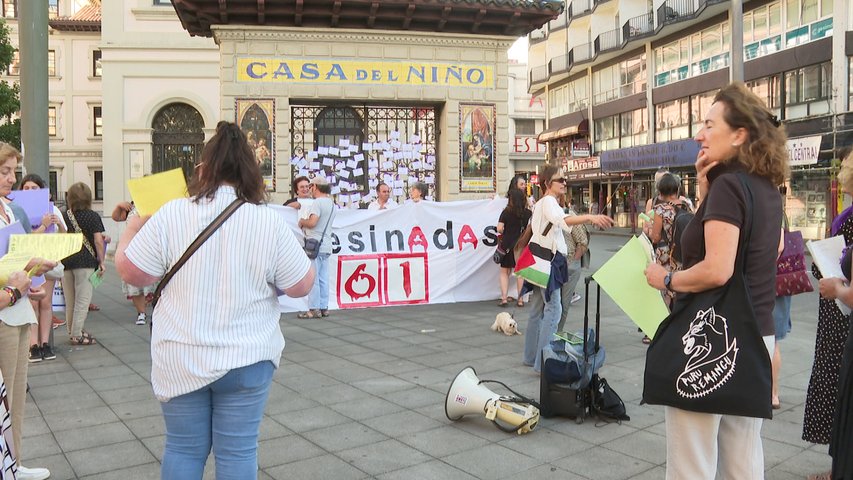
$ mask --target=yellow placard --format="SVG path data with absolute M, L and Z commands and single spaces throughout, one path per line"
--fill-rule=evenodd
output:
M 24 270 L 26 266 L 32 257 L 33 255 L 17 253 L 18 254 L 10 253 L 0 258 L 0 284 L 7 285 L 8 280 L 12 273 Z
M 9 247 L 9 254 L 26 255 L 30 258 L 37 257 L 52 261 L 59 261 L 80 251 L 83 246 L 83 233 L 69 233 L 63 234 L 57 233 L 44 235 L 14 234 L 10 236 Z
M 494 88 L 495 83 L 494 66 L 480 64 L 421 62 L 408 60 L 404 61 L 319 60 L 313 59 L 263 57 L 250 57 L 237 59 L 237 82 L 317 83 L 340 84 L 386 85 Z
M 149 176 L 128 180 L 127 184 L 132 199 L 137 210 L 142 217 L 152 215 L 166 203 L 174 199 L 187 197 L 187 186 L 182 169 L 178 168 Z

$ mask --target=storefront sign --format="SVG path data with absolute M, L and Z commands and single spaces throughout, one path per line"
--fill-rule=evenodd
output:
M 791 166 L 813 165 L 818 163 L 818 159 L 822 136 L 814 136 L 791 139 L 788 140 L 786 144 L 789 156 L 789 161 Z
M 331 228 L 333 252 L 328 264 L 331 309 L 420 304 L 432 304 L 490 300 L 499 294 L 497 278 L 499 266 L 491 262 L 498 236 L 496 225 L 507 199 L 499 198 L 491 200 L 407 203 L 393 210 L 377 211 L 338 209 Z M 294 235 L 301 241 L 302 234 L 297 227 L 297 210 L 288 207 L 270 206 L 284 217 Z M 282 296 L 279 301 L 283 312 L 307 310 L 307 297 L 293 298 Z
M 699 145 L 693 138 L 680 140 L 608 151 L 600 153 L 601 170 L 611 172 L 656 169 L 662 167 L 678 167 L 694 165 L 699 151 Z
M 515 135 L 514 148 L 514 153 L 533 154 L 544 153 L 546 150 L 545 145 L 538 143 L 536 135 Z
M 589 157 L 591 152 L 589 142 L 585 140 L 577 140 L 572 142 L 571 146 L 572 156 L 575 157 Z
M 588 158 L 572 159 L 568 161 L 567 167 L 570 172 L 587 170 L 600 168 L 600 162 L 598 157 L 590 157 Z
M 483 192 L 490 193 L 496 191 L 495 143 L 496 108 L 494 104 L 460 104 L 459 122 L 460 166 L 460 192 Z
M 316 59 L 243 57 L 237 59 L 237 82 L 312 83 L 343 84 L 436 86 L 459 87 L 494 88 L 494 66 L 477 64 L 398 61 L 320 60 Z

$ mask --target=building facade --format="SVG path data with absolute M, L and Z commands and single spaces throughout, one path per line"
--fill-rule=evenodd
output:
M 585 204 L 609 211 L 622 225 L 636 224 L 637 207 L 653 194 L 653 173 L 661 166 L 681 174 L 686 194 L 693 197 L 696 189 L 691 177 L 696 150 L 692 141 L 717 90 L 729 82 L 732 22 L 729 1 L 711 0 L 692 2 L 670 0 L 642 2 L 607 0 L 571 0 L 560 17 L 530 34 L 528 90 L 547 97 L 547 127 L 538 138 L 547 142 L 549 162 L 567 157 L 569 164 L 577 158 L 575 145 L 590 146 L 595 162 L 586 162 L 590 169 L 573 174 L 573 193 Z M 786 206 L 792 228 L 803 231 L 805 238 L 822 238 L 842 202 L 835 177 L 844 148 L 853 143 L 853 6 L 849 0 L 752 0 L 743 4 L 744 81 L 782 120 L 788 133 L 792 169 Z
M 517 174 L 524 175 L 528 181 L 535 176 L 540 166 L 545 162 L 546 145 L 538 142 L 537 133 L 544 130 L 545 120 L 545 100 L 543 95 L 531 95 L 527 90 L 527 63 L 510 60 L 509 67 L 509 131 L 510 144 L 508 150 L 511 169 Z M 498 193 L 502 193 L 508 187 L 504 184 Z
M 103 200 L 102 142 L 103 134 L 101 88 L 100 40 L 101 20 L 100 9 L 96 2 L 85 0 L 67 1 L 49 0 L 48 59 L 49 91 L 48 116 L 49 153 L 49 181 L 53 198 L 60 203 L 65 202 L 62 194 L 72 183 L 83 182 L 91 186 L 95 199 L 95 208 L 100 210 Z M 18 46 L 18 3 L 22 0 L 0 0 L 1 13 L 10 31 L 10 42 Z M 12 64 L 0 77 L 14 84 L 19 81 L 19 53 L 16 51 Z

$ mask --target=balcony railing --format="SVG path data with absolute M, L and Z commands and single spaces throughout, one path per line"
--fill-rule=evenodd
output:
M 528 39 L 530 45 L 536 43 L 541 42 L 547 39 L 547 35 L 544 28 L 540 28 L 532 31 L 528 34 Z
M 591 13 L 592 9 L 591 0 L 572 0 L 567 9 L 566 8 L 567 16 L 567 20 L 569 24 L 574 19 Z
M 595 55 L 605 51 L 616 50 L 622 47 L 621 32 L 622 29 L 616 28 L 618 29 L 611 30 L 598 35 L 594 41 L 594 51 Z
M 563 54 L 553 58 L 549 61 L 548 68 L 548 72 L 549 78 L 554 75 L 567 72 L 571 69 L 573 61 L 571 51 L 567 54 Z
M 574 47 L 570 52 L 573 61 L 573 65 L 579 64 L 585 62 L 590 61 L 594 58 L 593 45 L 591 42 Z
M 695 17 L 699 11 L 706 6 L 706 0 L 667 0 L 657 9 L 657 17 L 658 25 L 663 26 L 675 23 Z
M 548 31 L 551 32 L 567 27 L 568 23 L 568 11 L 564 10 L 556 19 L 549 21 L 548 26 Z
M 534 67 L 530 70 L 529 74 L 528 85 L 528 90 L 533 84 L 545 82 L 548 80 L 548 65 L 542 65 L 540 66 Z
M 622 26 L 622 37 L 626 43 L 633 40 L 647 36 L 653 35 L 655 32 L 654 13 L 650 11 L 646 14 L 631 18 Z

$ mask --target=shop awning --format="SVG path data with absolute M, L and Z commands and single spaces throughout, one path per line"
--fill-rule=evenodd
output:
M 577 134 L 579 131 L 579 126 L 577 125 L 556 129 L 552 129 L 544 131 L 540 133 L 537 139 L 538 143 L 543 143 Z

